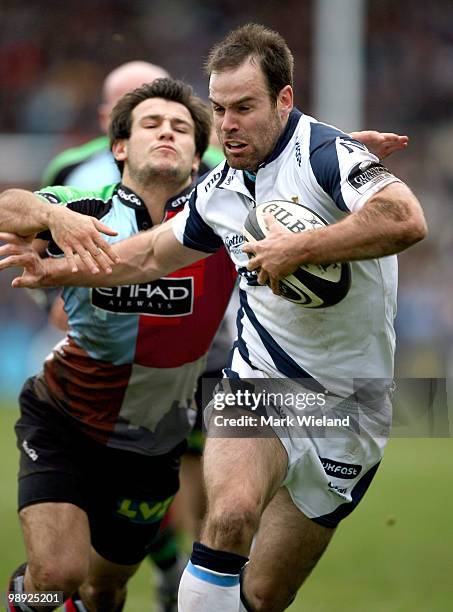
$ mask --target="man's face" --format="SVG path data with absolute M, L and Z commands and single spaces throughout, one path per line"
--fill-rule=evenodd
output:
M 254 171 L 273 149 L 285 125 L 292 106 L 292 91 L 290 86 L 283 88 L 279 95 L 276 103 L 271 99 L 267 86 L 265 77 L 257 60 L 248 59 L 237 68 L 217 73 L 213 72 L 210 78 L 210 98 L 213 110 L 215 128 L 229 165 L 234 168 Z
M 138 183 L 145 184 L 151 179 L 164 179 L 173 183 L 183 183 L 189 179 L 193 171 L 197 170 L 199 160 L 195 150 L 195 125 L 188 109 L 182 104 L 160 98 L 151 98 L 142 102 L 135 107 L 132 114 L 131 136 L 126 140 L 117 141 L 113 149 L 115 158 L 125 160 L 125 175 L 130 177 Z

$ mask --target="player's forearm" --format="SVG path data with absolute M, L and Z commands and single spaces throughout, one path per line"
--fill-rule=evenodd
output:
M 150 281 L 159 278 L 207 255 L 183 247 L 174 239 L 171 224 L 168 222 L 155 229 L 146 232 L 142 232 L 130 238 L 112 245 L 115 253 L 119 255 L 121 262 L 114 265 L 111 273 L 100 272 L 95 275 L 85 270 L 78 264 L 79 271 L 72 273 L 63 258 L 44 262 L 44 273 L 39 282 L 39 286 L 84 286 L 89 287 L 127 285 Z M 171 237 L 170 244 L 167 240 Z
M 322 229 L 299 235 L 301 237 L 300 250 L 298 254 L 299 263 L 315 263 L 320 264 L 377 258 L 400 252 L 426 237 L 427 226 L 420 206 L 416 198 L 404 184 L 393 184 L 382 190 L 358 212 L 352 214 L 340 222 Z
M 121 262 L 112 267 L 112 273 L 100 272 L 96 274 L 90 272 L 80 265 L 80 258 L 76 257 L 78 272 L 71 272 L 65 258 L 48 259 L 43 262 L 44 273 L 39 283 L 42 287 L 61 286 L 83 286 L 87 287 L 110 286 L 139 283 L 155 279 L 162 275 L 153 264 L 153 232 L 143 232 L 131 238 L 113 245 L 113 250 L 121 257 Z
M 120 259 L 120 263 L 114 266 L 111 274 L 102 274 L 102 287 L 106 282 L 111 286 L 146 282 L 158 279 L 207 255 L 186 248 L 179 244 L 174 236 L 172 228 L 172 221 L 168 221 L 154 229 L 139 233 L 128 239 L 115 244 L 114 248 Z M 89 286 L 99 286 L 99 275 L 96 275 L 95 280 L 92 279 Z
M 28 236 L 39 232 L 48 228 L 51 210 L 51 205 L 45 202 L 32 193 L 21 189 L 11 189 L 3 192 L 0 196 L 0 231 L 9 232 L 24 236 Z

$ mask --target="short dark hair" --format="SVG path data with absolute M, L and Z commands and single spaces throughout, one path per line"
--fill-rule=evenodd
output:
M 195 142 L 196 152 L 202 157 L 209 143 L 211 128 L 211 113 L 207 104 L 193 93 L 193 88 L 182 81 L 169 78 L 157 78 L 153 82 L 145 84 L 122 96 L 115 105 L 111 113 L 111 118 L 109 126 L 109 138 L 111 147 L 116 140 L 129 138 L 131 134 L 132 118 L 132 112 L 137 105 L 148 99 L 159 98 L 180 103 L 188 109 L 195 124 Z M 117 165 L 121 173 L 123 172 L 124 162 L 116 160 Z
M 257 58 L 267 81 L 268 89 L 271 97 L 275 102 L 281 89 L 288 85 L 293 85 L 293 69 L 294 61 L 293 56 L 285 40 L 279 33 L 259 24 L 250 23 L 233 30 L 221 41 L 212 48 L 205 64 L 205 69 L 209 77 L 214 72 L 220 72 L 238 67 L 248 58 Z

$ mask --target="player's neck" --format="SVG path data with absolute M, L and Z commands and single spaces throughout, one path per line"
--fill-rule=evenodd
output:
M 135 192 L 142 200 L 145 204 L 147 208 L 154 226 L 161 223 L 165 213 L 165 206 L 170 199 L 176 196 L 186 188 L 189 187 L 192 181 L 191 177 L 182 183 L 174 184 L 170 180 L 162 181 L 152 181 L 146 185 L 139 184 L 129 178 L 128 182 L 123 181 L 124 184 Z

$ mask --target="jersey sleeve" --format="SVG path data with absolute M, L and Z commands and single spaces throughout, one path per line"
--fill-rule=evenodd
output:
M 208 253 L 212 253 L 218 250 L 223 244 L 222 240 L 208 224 L 204 220 L 197 204 L 197 189 L 194 189 L 188 202 L 182 212 L 175 216 L 173 220 L 172 227 L 175 236 L 178 241 L 189 248 Z
M 65 206 L 77 213 L 88 215 L 100 219 L 107 214 L 111 206 L 111 194 L 115 186 L 109 186 L 98 192 L 87 191 L 67 186 L 49 186 L 36 191 L 35 195 L 53 205 Z M 49 255 L 58 256 L 63 253 L 58 246 L 53 240 L 49 229 L 39 233 L 36 238 L 50 242 L 47 249 Z
M 318 185 L 332 198 L 338 208 L 346 212 L 353 212 L 358 210 L 376 193 L 387 185 L 399 180 L 360 142 L 352 138 L 348 135 L 330 126 L 320 123 L 313 123 L 311 127 L 310 142 L 310 165 Z

